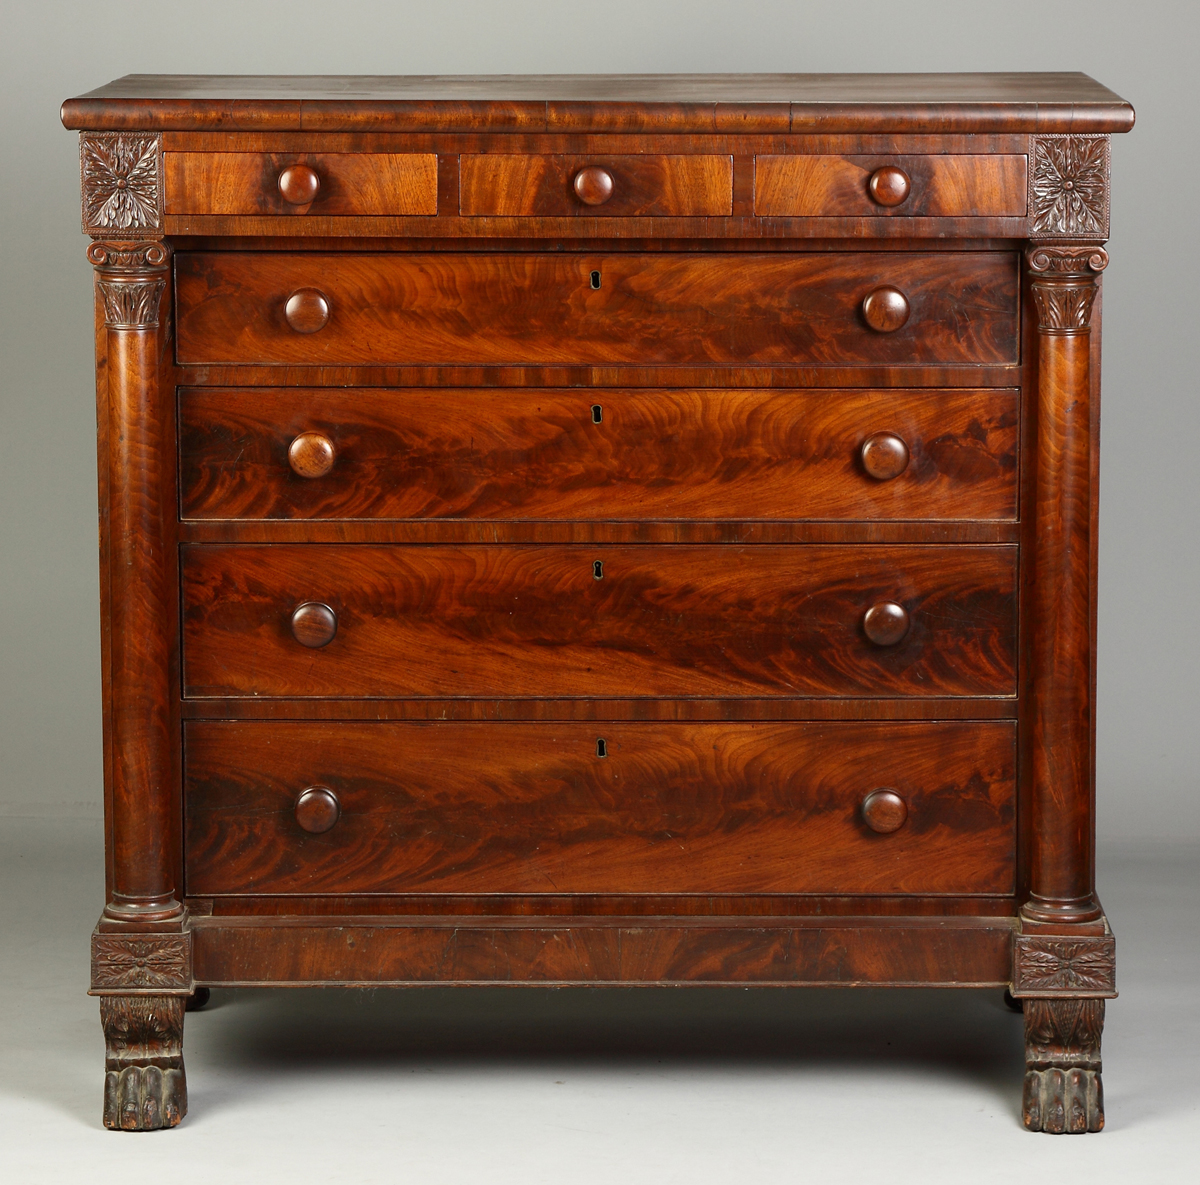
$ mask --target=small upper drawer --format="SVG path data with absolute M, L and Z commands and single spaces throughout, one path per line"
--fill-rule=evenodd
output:
M 400 215 L 437 215 L 437 158 L 435 154 L 272 153 L 168 152 L 163 155 L 167 215 L 301 215 L 311 213 L 331 216 Z
M 1023 217 L 1027 208 L 1027 158 L 1023 155 L 908 155 L 888 156 L 764 155 L 755 159 L 755 213 L 761 216 L 784 217 L 890 216 L 909 217 Z
M 468 216 L 726 216 L 732 213 L 732 157 L 715 155 L 661 156 L 487 155 L 463 155 L 460 159 L 460 214 Z

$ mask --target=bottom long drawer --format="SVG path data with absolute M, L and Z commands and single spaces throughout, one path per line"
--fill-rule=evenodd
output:
M 510 723 L 350 723 L 192 721 L 185 732 L 186 874 L 190 895 L 408 893 L 549 894 L 1008 894 L 1014 890 L 1015 728 L 1013 722 L 612 724 Z

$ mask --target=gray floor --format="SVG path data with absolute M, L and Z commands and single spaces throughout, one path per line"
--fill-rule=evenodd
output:
M 1035 1167 L 1040 1181 L 1181 1182 L 1197 1180 L 1200 1023 L 1200 848 L 1167 845 L 1102 853 L 1102 892 L 1118 935 L 1120 999 L 1110 1004 L 1104 1047 L 1108 1128 L 1097 1137 L 1027 1135 L 1019 1126 L 1021 1023 L 992 992 L 491 990 L 224 992 L 206 1012 L 188 1015 L 185 1042 L 192 1113 L 176 1131 L 134 1136 L 103 1131 L 99 1115 L 102 1048 L 95 1001 L 85 996 L 87 937 L 101 903 L 99 824 L 88 820 L 2 819 L 0 823 L 4 1038 L 0 1052 L 0 1160 L 7 1182 L 332 1182 L 656 1182 L 1006 1182 Z

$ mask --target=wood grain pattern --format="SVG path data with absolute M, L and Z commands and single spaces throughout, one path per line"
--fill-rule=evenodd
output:
M 1004 893 L 1013 889 L 1015 728 L 1006 722 L 954 724 L 614 725 L 605 730 L 602 758 L 594 726 L 556 724 L 307 724 L 193 722 L 187 726 L 187 877 L 190 894 L 410 892 L 527 893 L 797 893 Z M 297 794 L 314 783 L 335 791 L 342 815 L 330 831 L 314 837 L 293 818 Z M 891 787 L 907 801 L 908 819 L 900 831 L 879 836 L 860 817 L 863 799 L 880 786 Z
M 690 217 L 732 214 L 733 169 L 731 156 L 701 155 L 523 155 L 496 153 L 492 154 L 465 154 L 460 157 L 460 214 L 467 216 L 563 216 L 594 214 L 598 216 L 663 216 Z M 613 181 L 612 195 L 594 206 L 581 201 L 572 184 L 577 174 L 585 168 L 603 168 Z
M 1011 927 L 1006 918 L 947 918 L 747 919 L 710 919 L 433 917 L 404 920 L 346 916 L 335 918 L 198 918 L 195 931 L 198 975 L 213 985 L 272 984 L 570 983 L 795 985 L 799 984 L 965 986 L 1002 986 L 1010 970 Z
M 1017 719 L 1019 703 L 1015 697 L 828 698 L 692 697 L 683 700 L 638 697 L 593 699 L 548 697 L 537 698 L 473 699 L 451 697 L 343 699 L 215 697 L 184 700 L 180 709 L 187 719 L 426 720 L 520 721 L 525 720 L 621 721 L 942 720 Z
M 180 363 L 310 364 L 538 364 L 871 363 L 1003 363 L 1016 361 L 1018 291 L 1015 255 L 971 252 L 950 254 L 719 255 L 570 254 L 409 255 L 179 254 L 176 261 L 178 316 L 177 358 Z M 913 312 L 902 330 L 881 336 L 861 320 L 861 299 L 883 281 L 902 288 Z M 292 292 L 317 285 L 333 306 L 330 324 L 316 335 L 298 337 L 287 325 L 282 310 Z M 601 288 L 592 287 L 592 272 L 601 274 Z
M 1016 390 L 777 392 L 694 390 L 234 389 L 184 388 L 179 397 L 182 514 L 188 519 L 377 519 L 444 518 L 592 520 L 731 519 L 1016 519 L 1018 394 Z M 889 481 L 875 479 L 862 467 L 861 446 L 880 431 L 899 435 L 907 447 L 906 467 Z M 297 473 L 297 442 L 320 444 L 319 462 Z
M 430 153 L 319 153 L 172 152 L 163 154 L 167 213 L 174 215 L 319 215 L 332 216 L 437 215 L 437 156 Z M 301 204 L 290 204 L 280 192 L 278 181 L 284 170 L 299 164 L 314 170 L 321 183 L 313 201 Z
M 187 696 L 441 696 L 1010 695 L 1015 689 L 1016 548 L 1009 547 L 538 547 L 204 546 L 183 548 L 184 684 Z M 338 634 L 319 654 L 297 644 L 290 634 L 290 614 L 305 601 L 321 601 L 338 615 Z M 903 603 L 912 621 L 907 636 L 896 646 L 876 647 L 861 633 L 864 613 L 885 598 Z
M 1102 911 L 1095 892 L 1092 648 L 1092 502 L 1095 492 L 1092 471 L 1091 315 L 1097 292 L 1096 273 L 1108 262 L 1106 253 L 1043 247 L 1030 252 L 1031 292 L 1038 314 L 1038 462 L 1036 487 L 1032 647 L 1034 660 L 1031 707 L 1032 803 L 1031 891 L 1022 913 L 1033 920 L 1079 922 L 1099 918 Z
M 833 918 L 878 924 L 901 924 L 914 918 L 986 919 L 993 925 L 1011 926 L 1017 908 L 1010 894 L 961 896 L 784 894 L 684 895 L 675 894 L 611 895 L 583 894 L 433 894 L 264 894 L 188 897 L 192 918 L 302 920 L 317 930 L 331 918 L 410 922 L 436 917 L 457 917 L 469 924 L 480 918 L 501 917 L 524 922 L 551 917 L 579 922 L 624 917 L 658 921 L 664 918 L 707 919 L 721 924 L 753 918 L 768 926 L 781 918 Z
M 168 251 L 160 241 L 121 244 L 94 243 L 89 251 L 107 324 L 105 351 L 108 439 L 107 476 L 108 514 L 106 543 L 110 566 L 110 700 L 112 755 L 111 878 L 106 914 L 112 918 L 145 921 L 175 918 L 181 914 L 175 875 L 177 843 L 174 751 L 179 742 L 172 711 L 171 670 L 174 646 L 169 610 L 175 584 L 166 559 L 169 531 L 163 507 L 175 485 L 172 461 L 163 441 L 175 430 L 172 403 L 159 379 L 165 335 L 159 312 L 167 285 Z M 113 291 L 150 294 L 123 299 Z
M 129 75 L 62 104 L 62 121 L 67 128 L 125 128 L 346 131 L 354 130 L 635 131 L 652 130 L 673 133 L 724 129 L 749 131 L 982 132 L 1124 132 L 1134 125 L 1133 107 L 1110 90 L 1079 72 L 999 73 L 570 75 L 449 76 L 301 76 Z
M 1022 155 L 904 155 L 896 156 L 760 155 L 755 158 L 755 214 L 772 217 L 870 216 L 888 215 L 899 218 L 928 217 L 1023 217 L 1027 207 L 1027 158 Z M 872 199 L 867 186 L 874 171 L 886 167 L 899 168 L 908 176 L 911 186 L 908 198 L 894 206 L 885 206 Z

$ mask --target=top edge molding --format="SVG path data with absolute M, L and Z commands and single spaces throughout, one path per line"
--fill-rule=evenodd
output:
M 1100 134 L 1129 131 L 1136 115 L 1128 102 L 1082 73 L 997 73 L 989 74 L 804 74 L 432 76 L 245 76 L 130 75 L 62 104 L 63 125 L 76 130 L 392 132 L 740 132 L 1053 133 Z

